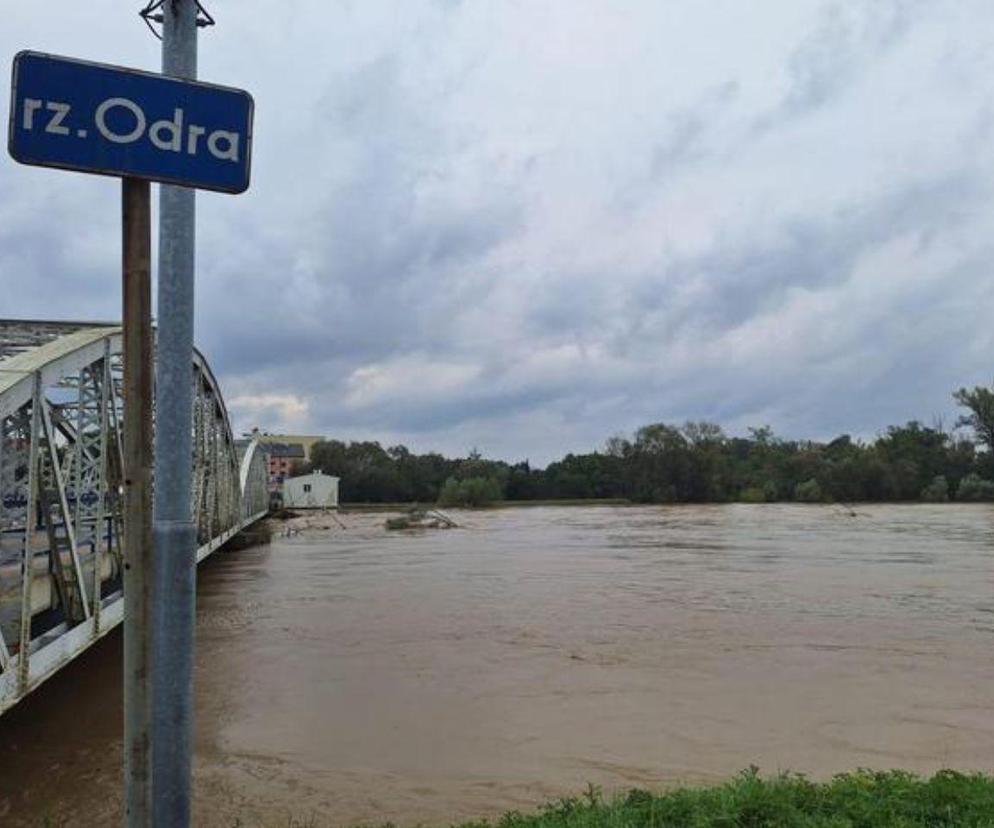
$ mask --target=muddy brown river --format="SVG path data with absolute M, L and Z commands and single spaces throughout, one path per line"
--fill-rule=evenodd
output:
M 197 825 L 285 825 L 289 815 L 335 826 L 360 822 L 443 823 L 530 807 L 595 783 L 608 791 L 722 779 L 754 763 L 767 772 L 790 768 L 821 777 L 858 766 L 994 770 L 994 508 L 983 506 L 859 506 L 855 516 L 842 507 L 729 505 L 700 507 L 521 508 L 453 514 L 463 528 L 411 534 L 385 532 L 382 514 L 342 514 L 345 528 L 313 529 L 248 549 L 220 553 L 203 566 L 199 576 L 195 812 Z M 116 634 L 0 720 L 0 825 L 112 825 L 120 823 L 121 646 Z

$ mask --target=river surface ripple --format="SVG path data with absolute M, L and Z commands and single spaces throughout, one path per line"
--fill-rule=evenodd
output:
M 288 815 L 335 824 L 363 822 L 442 823 L 526 807 L 597 784 L 611 790 L 724 778 L 753 763 L 767 772 L 790 768 L 821 777 L 856 767 L 994 769 L 994 508 L 983 506 L 857 506 L 855 516 L 842 506 L 728 506 L 523 508 L 453 514 L 463 528 L 414 534 L 385 532 L 382 514 L 344 514 L 341 522 L 252 548 L 220 554 L 201 567 L 198 598 L 196 810 L 197 825 L 284 824 Z M 45 814 L 66 825 L 120 824 L 121 644 L 116 634 L 0 721 L 0 824 L 35 825 Z

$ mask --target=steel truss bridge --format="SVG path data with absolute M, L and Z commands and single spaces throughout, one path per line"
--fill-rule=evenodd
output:
M 61 322 L 0 320 L 0 715 L 123 621 L 123 525 L 122 430 L 123 418 L 122 331 L 119 326 Z M 198 563 L 242 529 L 265 515 L 268 509 L 266 457 L 256 441 L 236 447 L 220 389 L 204 357 L 195 350 L 191 373 L 193 388 L 193 516 L 198 528 Z

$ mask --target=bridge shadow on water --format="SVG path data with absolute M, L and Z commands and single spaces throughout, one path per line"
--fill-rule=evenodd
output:
M 0 780 L 0 822 L 3 826 L 42 825 L 48 819 L 52 825 L 103 825 L 119 821 L 121 809 L 123 712 L 122 633 L 119 627 L 67 666 L 0 719 L 0 754 L 4 759 Z

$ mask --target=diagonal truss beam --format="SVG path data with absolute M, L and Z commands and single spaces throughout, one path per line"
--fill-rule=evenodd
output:
M 90 610 L 87 597 L 87 591 L 80 563 L 72 513 L 69 508 L 65 482 L 59 463 L 54 430 L 51 419 L 49 402 L 42 396 L 41 403 L 42 422 L 58 499 L 58 504 L 69 547 L 75 593 L 78 598 L 84 621 L 90 617 Z M 61 552 L 56 548 L 50 548 L 49 553 L 50 557 L 60 556 Z M 67 616 L 71 613 L 68 603 L 64 608 Z M 55 561 L 57 565 L 61 566 L 61 561 Z

